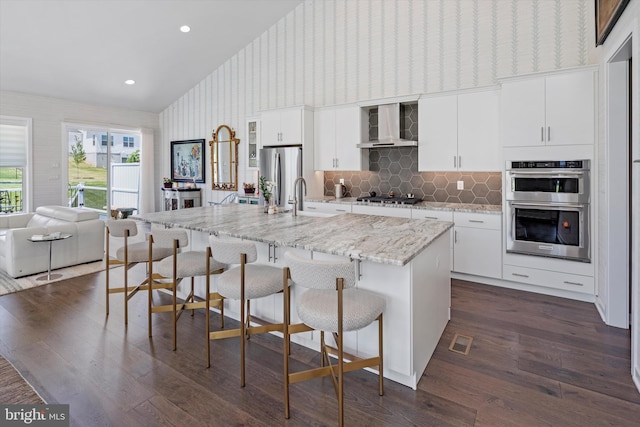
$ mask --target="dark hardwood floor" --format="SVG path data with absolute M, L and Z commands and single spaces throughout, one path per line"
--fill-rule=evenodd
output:
M 181 316 L 177 352 L 171 350 L 170 315 L 154 316 L 155 337 L 147 338 L 146 317 L 146 294 L 134 297 L 130 306 L 130 324 L 126 330 L 123 324 L 121 296 L 111 296 L 111 315 L 105 320 L 103 272 L 0 297 L 0 352 L 12 362 L 49 403 L 70 403 L 71 426 L 228 425 L 276 426 L 336 425 L 337 407 L 331 379 L 325 378 L 292 385 L 291 420 L 284 420 L 282 381 L 283 362 L 280 338 L 268 335 L 252 337 L 247 347 L 247 387 L 239 388 L 239 341 L 233 338 L 212 343 L 212 368 L 205 369 L 204 312 Z M 366 372 L 349 372 L 345 386 L 346 424 L 350 426 L 422 426 L 443 425 L 466 426 L 636 426 L 640 417 L 640 396 L 630 378 L 630 332 L 605 326 L 590 304 L 454 280 L 452 288 L 452 318 L 416 391 L 386 380 L 384 397 L 377 396 L 376 376 Z M 293 370 L 319 363 L 316 351 L 294 346 Z M 447 349 L 455 333 L 474 337 L 469 356 L 452 352 Z M 217 327 L 219 318 L 213 315 L 211 324 Z M 229 318 L 227 326 L 236 325 Z

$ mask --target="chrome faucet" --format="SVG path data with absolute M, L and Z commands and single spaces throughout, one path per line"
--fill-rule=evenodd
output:
M 293 199 L 288 200 L 288 203 L 293 205 L 292 215 L 297 217 L 297 208 L 298 202 L 297 197 L 298 191 L 298 182 L 302 182 L 304 190 L 304 194 L 306 197 L 307 192 L 306 183 L 305 179 L 301 176 L 299 176 L 294 182 L 294 192 Z

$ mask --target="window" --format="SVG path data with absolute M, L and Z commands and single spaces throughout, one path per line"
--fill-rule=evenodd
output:
M 31 131 L 31 119 L 6 116 L 0 116 L 0 214 L 6 213 L 27 211 L 29 198 L 27 193 L 29 178 L 29 155 Z
M 102 135 L 101 136 L 101 145 L 103 146 L 107 146 L 107 136 L 108 135 L 104 134 Z M 113 135 L 110 135 L 110 145 L 113 146 L 114 144 Z
M 132 137 L 123 136 L 123 147 L 127 148 L 128 147 L 133 148 L 134 146 L 134 138 Z

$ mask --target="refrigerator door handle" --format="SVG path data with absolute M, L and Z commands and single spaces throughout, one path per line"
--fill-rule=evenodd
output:
M 282 185 L 281 172 L 281 159 L 280 154 L 276 152 L 275 155 L 275 165 L 274 170 L 275 176 L 274 203 L 276 206 L 280 206 L 281 198 Z

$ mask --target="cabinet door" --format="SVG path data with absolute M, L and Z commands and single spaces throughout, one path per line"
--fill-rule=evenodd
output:
M 500 105 L 501 137 L 502 144 L 506 147 L 519 146 L 539 146 L 545 144 L 545 78 L 535 78 L 537 79 L 509 82 L 502 84 Z
M 546 77 L 546 84 L 546 136 L 548 145 L 594 144 L 595 107 L 595 79 L 595 73 L 591 70 Z
M 465 171 L 498 171 L 502 170 L 501 163 L 499 136 L 499 91 L 484 91 L 458 95 L 458 170 Z
M 302 109 L 294 109 L 292 110 L 285 110 L 281 111 L 280 122 L 281 141 L 279 142 L 283 145 L 302 144 Z
M 335 169 L 335 142 L 336 131 L 335 114 L 333 109 L 327 109 L 314 112 L 314 164 L 315 170 L 331 170 Z
M 501 278 L 502 269 L 501 246 L 501 230 L 461 227 L 456 226 L 454 232 L 454 258 L 453 271 L 487 277 Z
M 280 134 L 280 111 L 270 111 L 268 112 L 264 112 L 261 116 L 261 130 L 262 144 L 265 146 L 282 145 Z
M 364 151 L 356 146 L 360 140 L 360 110 L 358 106 L 349 106 L 335 109 L 335 150 L 336 164 L 335 168 L 338 170 L 345 170 L 358 171 L 363 169 L 363 163 L 362 158 L 364 154 L 368 156 L 368 150 Z
M 422 99 L 419 102 L 419 116 L 418 171 L 426 171 L 456 170 L 457 166 L 457 96 L 445 96 Z

